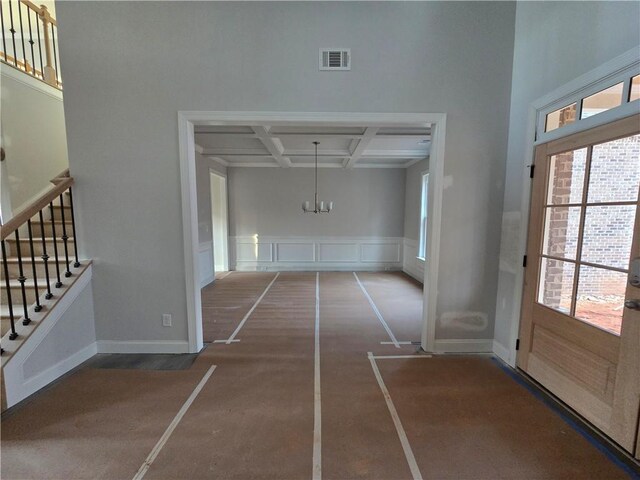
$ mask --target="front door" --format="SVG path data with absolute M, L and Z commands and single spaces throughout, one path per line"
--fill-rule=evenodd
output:
M 639 202 L 640 180 L 640 116 L 635 116 L 537 146 L 535 154 L 535 172 L 532 190 L 526 270 L 517 365 L 523 370 L 632 454 L 638 455 L 638 429 L 640 402 L 640 283 L 633 279 L 632 261 L 640 258 L 640 225 Z

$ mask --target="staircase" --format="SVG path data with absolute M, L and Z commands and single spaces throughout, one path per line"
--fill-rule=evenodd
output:
M 0 287 L 0 345 L 2 349 L 1 358 L 3 367 L 37 325 L 56 304 L 86 266 L 79 261 L 75 236 L 75 226 L 72 190 L 74 180 L 66 171 L 50 181 L 54 186 L 32 204 L 1 226 L 2 250 L 2 264 Z

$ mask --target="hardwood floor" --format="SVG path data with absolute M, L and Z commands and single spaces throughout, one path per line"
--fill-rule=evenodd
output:
M 414 281 L 400 273 L 357 273 L 364 292 L 352 272 L 281 272 L 231 343 L 211 343 L 187 370 L 159 370 L 92 368 L 91 362 L 44 393 L 2 418 L 2 479 L 80 478 L 132 479 L 171 425 L 175 426 L 144 474 L 144 479 L 311 479 L 316 460 L 321 479 L 542 479 L 628 479 L 628 475 L 487 356 L 416 356 L 417 346 L 400 342 L 420 340 L 423 291 Z M 204 327 L 207 340 L 227 340 L 276 276 L 272 273 L 233 273 L 203 290 Z M 373 352 L 380 359 L 374 360 L 390 396 L 386 402 L 367 352 Z M 403 431 L 415 461 L 412 471 L 405 446 L 399 441 Z M 402 432 L 392 416 L 387 401 L 395 405 Z M 203 384 L 203 376 L 216 364 L 213 374 Z M 176 425 L 171 424 L 180 410 L 184 414 Z M 400 345 L 390 343 L 389 329 Z M 193 399 L 185 413 L 183 405 Z

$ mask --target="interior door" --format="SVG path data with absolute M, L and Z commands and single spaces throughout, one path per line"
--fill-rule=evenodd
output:
M 526 268 L 517 365 L 632 454 L 637 456 L 640 397 L 640 285 L 633 282 L 629 273 L 631 261 L 640 258 L 640 115 L 628 118 L 538 146 L 535 153 L 535 174 L 533 179 Z

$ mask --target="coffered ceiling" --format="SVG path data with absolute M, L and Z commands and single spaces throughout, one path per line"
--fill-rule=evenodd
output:
M 209 157 L 228 167 L 314 167 L 314 141 L 320 142 L 318 148 L 318 167 L 329 168 L 405 168 L 429 156 L 431 140 L 431 129 L 427 127 L 388 127 L 372 126 L 350 127 L 259 125 L 261 126 L 197 126 L 195 130 L 196 149 L 204 156 Z

